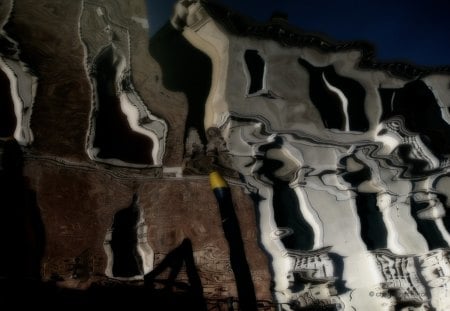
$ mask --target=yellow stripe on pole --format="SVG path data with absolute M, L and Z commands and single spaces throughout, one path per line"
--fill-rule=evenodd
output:
M 228 188 L 228 184 L 227 183 L 223 178 L 217 171 L 214 171 L 210 173 L 209 177 L 211 188 L 211 189 L 222 188 Z

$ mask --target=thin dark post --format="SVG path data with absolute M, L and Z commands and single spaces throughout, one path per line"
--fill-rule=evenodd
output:
M 246 259 L 244 246 L 238 220 L 234 210 L 230 189 L 225 181 L 218 172 L 213 171 L 210 175 L 210 181 L 212 189 L 216 197 L 220 211 L 224 233 L 229 245 L 230 253 L 230 263 L 235 276 L 236 283 L 239 299 L 240 310 L 247 311 L 257 310 L 256 297 L 249 267 Z

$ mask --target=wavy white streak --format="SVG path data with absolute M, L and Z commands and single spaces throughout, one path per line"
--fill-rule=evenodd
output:
M 323 241 L 323 224 L 318 214 L 314 209 L 308 199 L 307 195 L 301 186 L 296 186 L 292 189 L 294 190 L 299 202 L 300 211 L 303 216 L 310 226 L 311 226 L 314 233 L 314 244 L 313 249 L 318 249 L 324 246 Z
M 37 79 L 25 70 L 19 61 L 0 58 L 0 68 L 7 76 L 10 82 L 10 92 L 14 107 L 14 112 L 17 120 L 16 127 L 14 131 L 14 137 L 20 145 L 29 145 L 33 140 L 33 135 L 30 126 L 30 122 L 32 109 L 32 105 L 35 93 Z
M 287 251 L 279 238 L 273 238 L 272 233 L 279 229 L 276 223 L 273 208 L 273 188 L 269 185 L 265 184 L 259 180 L 255 179 L 254 177 L 246 176 L 246 183 L 257 189 L 261 199 L 258 205 L 258 227 L 260 231 L 261 243 L 263 248 L 269 255 L 272 260 L 271 265 L 272 269 L 274 286 L 273 290 L 275 295 L 276 301 L 282 303 L 287 303 L 291 300 L 289 286 L 290 286 L 288 277 L 291 272 L 293 265 L 292 259 L 287 255 Z
M 339 98 L 341 102 L 342 106 L 342 110 L 344 114 L 345 118 L 345 125 L 344 129 L 345 131 L 349 131 L 350 130 L 349 126 L 348 107 L 348 100 L 344 93 L 341 90 L 334 86 L 330 84 L 326 78 L 324 73 L 322 73 L 322 77 L 326 85 L 330 91 L 336 94 Z
M 162 165 L 162 157 L 159 156 L 160 144 L 157 135 L 153 132 L 144 128 L 139 125 L 139 113 L 138 109 L 130 100 L 126 93 L 122 93 L 119 98 L 120 100 L 120 106 L 122 111 L 126 116 L 129 124 L 133 131 L 144 135 L 148 137 L 152 140 L 153 144 L 152 153 L 153 165 Z
M 153 270 L 154 264 L 154 252 L 148 242 L 147 236 L 148 232 L 148 228 L 145 222 L 144 211 L 141 207 L 140 210 L 139 217 L 139 221 L 137 225 L 137 250 L 142 259 L 143 271 L 144 275 L 148 273 Z
M 157 166 L 162 165 L 162 152 L 165 148 L 161 148 L 165 141 L 160 141 L 158 135 L 150 129 L 143 126 L 140 121 L 142 120 L 144 114 L 150 120 L 162 122 L 164 121 L 158 120 L 152 115 L 134 92 L 124 92 L 121 87 L 122 81 L 125 77 L 125 73 L 128 67 L 128 65 L 125 56 L 120 53 L 117 48 L 113 45 L 116 59 L 118 60 L 117 67 L 116 81 L 117 89 L 121 91 L 119 97 L 121 110 L 126 116 L 131 129 L 136 132 L 146 136 L 151 139 L 153 145 L 152 148 L 152 155 L 153 165 Z M 163 132 L 162 138 L 163 140 L 165 136 Z M 164 128 L 164 124 L 160 127 Z
M 436 225 L 443 238 L 447 243 L 450 247 L 450 235 L 446 229 L 442 218 L 439 218 L 435 220 Z

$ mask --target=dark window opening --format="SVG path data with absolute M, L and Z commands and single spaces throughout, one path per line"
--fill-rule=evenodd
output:
M 383 121 L 396 116 L 401 116 L 405 123 L 406 128 L 411 132 L 420 134 L 423 139 L 424 144 L 438 157 L 442 159 L 443 155 L 450 154 L 450 126 L 442 117 L 442 111 L 431 89 L 422 80 L 417 80 L 407 83 L 403 88 L 393 89 L 386 89 L 380 88 L 379 93 L 382 100 L 383 112 L 381 120 Z
M 15 129 L 17 125 L 17 118 L 15 114 L 14 108 L 14 104 L 11 96 L 10 83 L 9 79 L 5 73 L 0 69 L 0 93 L 2 96 L 0 103 L 0 137 L 9 137 L 14 135 Z
M 140 213 L 135 197 L 130 207 L 119 211 L 115 214 L 112 227 L 111 246 L 113 257 L 113 261 L 112 272 L 114 277 L 131 277 L 143 274 L 143 265 L 141 256 L 138 254 L 137 245 L 137 229 Z
M 263 165 L 258 173 L 264 175 L 273 182 L 273 208 L 275 220 L 278 227 L 283 228 L 288 228 L 292 230 L 292 234 L 282 237 L 281 240 L 284 246 L 289 249 L 306 251 L 307 250 L 312 250 L 314 246 L 314 232 L 311 226 L 306 220 L 300 211 L 300 204 L 294 190 L 289 186 L 289 182 L 278 179 L 273 173 L 283 166 L 282 162 L 277 160 L 273 160 L 265 158 L 263 161 Z M 271 148 L 281 148 L 282 141 L 269 144 L 260 149 L 261 151 L 265 151 Z
M 395 152 L 405 165 L 405 170 L 412 176 L 422 176 L 426 175 L 429 168 L 429 164 L 426 160 L 415 157 L 414 146 L 406 144 L 400 144 L 395 150 Z
M 446 214 L 443 218 L 443 223 L 446 229 L 446 230 L 450 232 L 450 215 L 447 211 Z M 439 200 L 444 206 L 447 210 L 448 207 L 447 202 L 447 196 L 441 193 L 438 193 L 437 195 Z
M 361 227 L 360 230 L 361 238 L 366 245 L 368 250 L 373 250 L 387 247 L 387 229 L 383 219 L 383 215 L 377 206 L 377 193 L 368 193 L 356 192 L 357 195 L 355 199 L 356 208 Z M 341 175 L 344 180 L 352 185 L 356 189 L 361 184 L 366 181 L 370 181 L 372 177 L 370 168 L 356 157 L 349 156 L 342 159 L 341 164 L 345 165 L 346 161 L 352 159 L 363 166 L 359 171 L 346 171 Z
M 448 243 L 446 242 L 433 219 L 422 219 L 418 217 L 418 212 L 425 208 L 427 208 L 429 204 L 428 202 L 417 202 L 413 199 L 411 199 L 411 213 L 413 217 L 417 224 L 417 228 L 419 232 L 425 239 L 427 243 L 430 250 L 433 250 L 439 248 L 444 248 L 448 247 Z
M 355 80 L 350 78 L 341 76 L 337 74 L 333 66 L 329 66 L 325 68 L 324 73 L 329 83 L 340 90 L 346 96 L 348 103 L 347 112 L 349 127 L 350 130 L 363 132 L 369 130 L 369 122 L 365 112 L 365 104 L 366 92 L 363 86 Z
M 99 149 L 98 157 L 104 159 L 119 159 L 125 162 L 141 164 L 152 164 L 153 162 L 151 151 L 153 147 L 153 143 L 151 139 L 139 133 L 134 132 L 129 125 L 126 115 L 122 111 L 120 105 L 120 100 L 117 94 L 116 78 L 118 73 L 114 61 L 114 52 L 112 47 L 107 47 L 98 57 L 95 63 L 96 70 L 94 74 L 94 78 L 96 82 L 96 94 L 98 105 L 98 109 L 95 124 L 95 136 L 93 146 Z
M 318 110 L 322 118 L 325 127 L 331 129 L 345 130 L 346 118 L 349 126 L 349 130 L 356 131 L 367 131 L 369 127 L 369 122 L 365 110 L 365 101 L 366 93 L 364 88 L 360 83 L 353 79 L 341 76 L 337 74 L 333 66 L 320 67 L 316 67 L 312 65 L 304 59 L 299 58 L 298 61 L 301 66 L 306 69 L 309 75 L 309 90 L 311 100 Z M 342 110 L 344 109 L 342 101 L 337 94 L 330 90 L 324 79 L 330 84 L 341 91 L 347 99 L 348 104 L 347 111 Z
M 265 63 L 262 57 L 258 53 L 258 51 L 254 50 L 246 50 L 244 57 L 246 65 L 250 75 L 250 83 L 249 87 L 248 94 L 253 94 L 263 89 L 264 71 L 265 67 Z
M 362 239 L 366 245 L 368 250 L 374 250 L 387 247 L 387 230 L 383 220 L 382 214 L 377 206 L 377 194 L 373 193 L 358 193 L 355 202 L 356 200 L 357 213 L 359 217 L 361 226 L 361 235 Z
M 318 110 L 321 116 L 323 124 L 326 128 L 342 130 L 344 123 L 344 117 L 342 111 L 341 102 L 338 96 L 330 90 L 327 87 L 323 78 L 323 68 L 313 66 L 313 65 L 302 59 L 297 60 L 300 65 L 306 69 L 309 75 L 309 87 L 310 97 L 313 104 Z

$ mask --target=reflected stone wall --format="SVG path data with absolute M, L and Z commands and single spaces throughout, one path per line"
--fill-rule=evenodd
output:
M 59 296 L 60 289 L 42 295 L 56 299 L 72 299 L 70 290 L 87 290 L 86 296 L 77 296 L 81 305 L 87 299 L 104 299 L 94 295 L 99 288 L 107 292 L 121 287 L 125 290 L 109 296 L 109 300 L 137 297 L 146 302 L 158 289 L 144 288 L 144 276 L 156 267 L 187 238 L 191 241 L 195 267 L 200 278 L 204 297 L 211 304 L 226 304 L 226 299 L 237 296 L 235 277 L 230 267 L 228 245 L 224 235 L 218 206 L 205 173 L 183 176 L 188 99 L 184 93 L 167 88 L 163 83 L 161 66 L 150 53 L 145 1 L 39 1 L 17 0 L 0 2 L 1 47 L 0 52 L 0 92 L 5 100 L 0 102 L 0 177 L 1 185 L 12 184 L 0 191 L 2 225 L 18 209 L 11 196 L 4 193 L 15 185 L 9 181 L 4 167 L 10 151 L 3 150 L 4 142 L 15 138 L 22 146 L 24 184 L 29 192 L 35 194 L 37 212 L 45 230 L 45 252 L 34 257 L 41 268 L 43 288 L 66 288 L 67 298 Z M 241 225 L 242 237 L 258 300 L 271 301 L 269 267 L 264 252 L 259 248 L 256 220 L 252 201 L 235 175 L 230 181 L 236 211 Z M 0 278 L 13 292 L 15 288 L 8 283 L 22 284 L 18 291 L 25 291 L 31 278 L 22 279 L 22 275 L 28 276 L 26 266 L 19 266 L 27 259 L 14 257 L 32 252 L 33 231 L 26 228 L 30 244 L 3 232 L 23 232 L 19 221 L 13 231 L 2 228 L 1 249 L 22 273 L 9 269 L 6 279 L 3 274 L 7 267 L 2 267 Z M 189 284 L 189 272 L 183 266 L 177 277 L 177 286 Z M 169 270 L 157 277 L 164 282 L 169 276 Z M 29 215 L 23 214 L 24 223 Z M 13 228 L 14 221 L 7 228 Z
M 3 203 L 0 219 L 6 219 L 17 210 L 12 194 L 24 191 L 34 199 L 34 217 L 41 219 L 45 233 L 45 253 L 33 254 L 33 267 L 41 266 L 41 282 L 68 289 L 116 288 L 120 286 L 142 290 L 145 277 L 157 270 L 161 263 L 188 238 L 192 246 L 192 258 L 201 281 L 203 293 L 211 308 L 237 306 L 238 287 L 230 260 L 230 250 L 217 203 L 206 177 L 213 170 L 219 171 L 229 183 L 243 243 L 253 283 L 260 308 L 283 310 L 317 309 L 360 310 L 450 310 L 449 230 L 450 68 L 426 69 L 407 64 L 374 63 L 372 47 L 356 42 L 337 44 L 300 32 L 279 16 L 264 24 L 257 24 L 211 1 L 177 1 L 171 20 L 150 39 L 144 1 L 125 0 L 45 1 L 20 0 L 0 2 L 0 111 L 0 177 Z M 20 143 L 24 161 L 14 171 L 23 189 L 16 190 L 3 164 L 14 163 L 5 147 L 12 138 Z M 32 253 L 33 230 L 23 226 L 29 240 L 18 254 Z M 8 254 L 17 247 L 5 233 L 0 238 Z M 192 271 L 182 268 L 176 281 L 188 283 Z M 172 276 L 167 271 L 160 276 L 165 281 Z
M 373 62 L 371 47 L 361 43 L 333 44 L 293 29 L 285 20 L 276 17 L 267 24 L 254 24 L 218 5 L 207 1 L 179 1 L 172 23 L 192 45 L 209 56 L 213 63 L 212 84 L 205 111 L 205 128 L 216 129 L 224 142 L 222 166 L 239 171 L 256 202 L 262 248 L 269 254 L 274 284 L 273 293 L 276 300 L 291 305 L 285 310 L 322 305 L 334 305 L 345 310 L 390 310 L 396 306 L 403 308 L 447 310 L 450 301 L 447 286 L 443 285 L 450 275 L 448 262 L 450 219 L 447 214 L 449 189 L 445 186 L 448 180 L 450 141 L 449 107 L 450 103 L 450 70 L 424 70 L 405 64 L 378 64 Z M 433 274 L 425 262 L 429 260 L 433 262 Z

